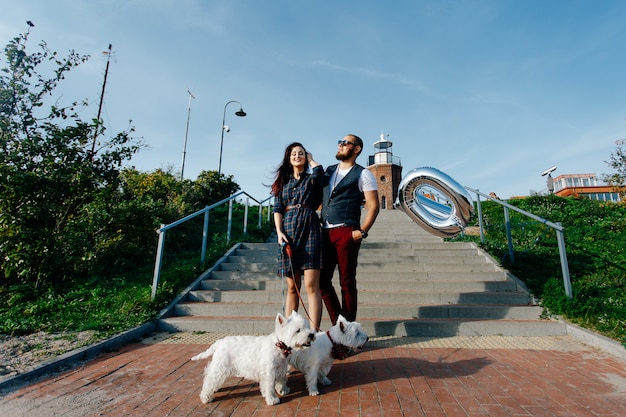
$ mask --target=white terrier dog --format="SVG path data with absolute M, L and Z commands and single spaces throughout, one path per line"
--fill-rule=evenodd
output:
M 205 351 L 191 358 L 194 361 L 208 358 L 212 355 L 212 360 L 206 365 L 200 398 L 203 403 L 208 403 L 214 399 L 214 394 L 224 383 L 228 377 L 235 376 L 259 382 L 261 393 L 267 404 L 272 405 L 279 403 L 280 399 L 276 396 L 275 391 L 282 395 L 289 394 L 289 388 L 286 384 L 286 375 L 288 366 L 287 359 L 294 351 L 309 347 L 315 338 L 315 333 L 310 329 L 308 321 L 294 311 L 288 320 L 279 313 L 276 317 L 274 333 L 264 336 L 229 336 L 216 341 Z
M 318 381 L 323 385 L 330 385 L 332 382 L 327 376 L 332 367 L 333 359 L 344 359 L 347 355 L 347 351 L 351 349 L 361 349 L 369 339 L 359 323 L 348 321 L 340 314 L 337 321 L 326 333 L 321 331 L 317 333 L 315 339 L 310 348 L 294 352 L 287 358 L 290 366 L 299 370 L 304 373 L 306 383 L 310 396 L 315 396 L 319 394 L 317 385 Z

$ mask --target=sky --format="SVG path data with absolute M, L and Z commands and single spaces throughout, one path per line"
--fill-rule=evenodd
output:
M 337 141 L 350 132 L 361 136 L 366 146 L 357 162 L 365 165 L 382 133 L 392 144 L 393 156 L 400 159 L 404 174 L 417 167 L 435 167 L 467 187 L 506 198 L 547 192 L 545 170 L 556 165 L 553 176 L 582 173 L 602 175 L 613 172 L 606 162 L 617 149 L 616 140 L 625 138 L 626 98 L 626 2 L 619 0 L 402 0 L 386 1 L 364 0 L 175 0 L 0 0 L 0 41 L 3 47 L 32 24 L 28 51 L 35 51 L 41 40 L 64 57 L 71 50 L 90 56 L 89 61 L 71 71 L 57 90 L 54 100 L 61 103 L 87 99 L 90 105 L 80 113 L 87 121 L 97 115 L 108 59 L 109 65 L 101 115 L 109 137 L 134 126 L 134 136 L 148 145 L 127 164 L 147 173 L 160 168 L 180 173 L 186 139 L 184 178 L 195 179 L 202 170 L 218 170 L 223 116 L 231 131 L 224 133 L 221 173 L 232 176 L 242 190 L 259 200 L 265 199 L 287 144 L 299 140 L 324 167 L 336 162 Z M 240 105 L 248 116 L 236 117 Z M 104 54 L 111 43 L 112 55 Z M 7 61 L 2 54 L 0 69 Z

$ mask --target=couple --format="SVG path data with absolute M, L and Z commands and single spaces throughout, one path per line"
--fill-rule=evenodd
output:
M 340 314 L 350 321 L 356 321 L 357 303 L 356 270 L 358 253 L 362 241 L 373 224 L 379 212 L 379 205 L 376 179 L 370 171 L 355 163 L 363 148 L 363 142 L 357 135 L 349 134 L 339 141 L 336 158 L 340 163 L 328 167 L 325 172 L 300 143 L 292 143 L 286 148 L 283 160 L 277 171 L 271 192 L 275 198 L 274 219 L 279 245 L 289 244 L 292 250 L 291 263 L 287 255 L 279 256 L 279 274 L 289 278 L 284 312 L 287 316 L 298 310 L 299 302 L 298 294 L 303 276 L 307 295 L 310 324 L 313 329 L 319 329 L 321 320 L 323 300 L 333 326 Z M 340 302 L 332 283 L 333 272 L 338 265 L 342 302 Z M 361 224 L 361 208 L 364 202 L 367 212 Z M 322 205 L 322 220 L 321 224 L 316 211 Z

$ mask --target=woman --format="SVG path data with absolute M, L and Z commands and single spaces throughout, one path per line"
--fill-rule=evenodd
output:
M 276 178 L 272 185 L 272 193 L 275 198 L 274 213 L 274 221 L 278 238 L 278 243 L 283 255 L 279 257 L 279 274 L 287 277 L 288 289 L 286 296 L 284 313 L 288 318 L 292 311 L 298 311 L 299 303 L 299 294 L 303 275 L 308 302 L 308 314 L 312 329 L 318 330 L 321 321 L 322 303 L 319 282 L 322 257 L 321 244 L 321 231 L 320 222 L 316 210 L 321 203 L 322 195 L 323 167 L 313 160 L 312 155 L 306 151 L 302 144 L 295 142 L 285 148 L 283 160 L 276 172 Z M 282 248 L 284 244 L 290 245 L 292 254 L 290 259 Z

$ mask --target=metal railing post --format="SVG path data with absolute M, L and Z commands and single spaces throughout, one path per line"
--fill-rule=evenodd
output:
M 512 240 L 511 225 L 509 212 L 507 207 L 505 205 L 504 207 L 504 212 L 506 232 L 509 255 L 510 263 L 514 263 L 514 253 Z
M 559 250 L 564 286 L 565 292 L 567 297 L 571 299 L 573 297 L 569 270 L 566 252 L 565 247 L 564 234 L 563 229 L 559 229 L 561 230 L 556 230 L 557 234 L 557 239 Z M 556 225 L 562 226 L 561 222 L 557 222 Z
M 228 218 L 227 229 L 227 243 L 229 243 L 231 239 L 232 222 L 233 210 L 233 199 L 229 200 Z
M 482 208 L 479 190 L 476 190 L 477 202 L 477 207 L 479 224 L 479 228 L 481 244 L 484 244 L 485 242 L 484 228 L 482 216 Z
M 250 198 L 246 197 L 245 209 L 244 210 L 243 229 L 243 235 L 246 236 L 247 234 L 248 215 L 249 209 L 249 199 Z
M 208 206 L 205 207 L 204 218 L 202 238 L 201 258 L 201 262 L 203 265 L 206 259 L 206 254 L 208 238 L 209 213 L 209 211 Z
M 159 236 L 156 257 L 154 270 L 152 287 L 151 296 L 151 300 L 155 301 L 154 300 L 156 296 L 158 284 L 160 279 L 160 275 L 162 263 L 164 245 L 165 235 L 166 231 L 160 231 L 165 225 L 161 223 L 161 227 L 157 232 Z
M 257 228 L 260 229 L 262 225 L 262 218 L 263 206 L 264 205 L 260 204 L 257 206 L 259 207 L 258 220 L 258 224 Z

